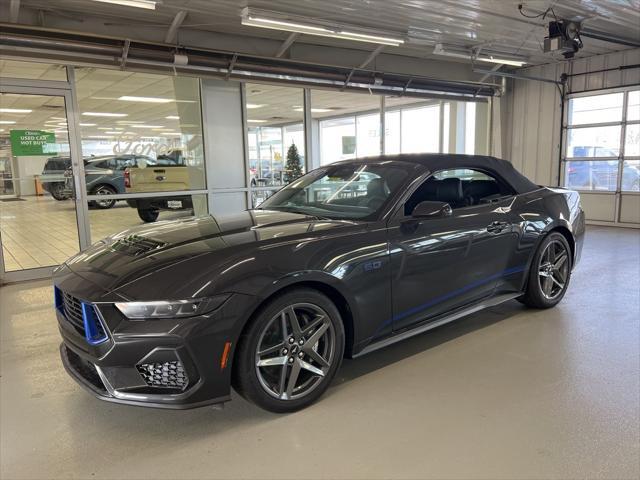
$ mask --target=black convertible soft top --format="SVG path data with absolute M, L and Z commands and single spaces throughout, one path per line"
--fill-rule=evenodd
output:
M 377 157 L 369 157 L 357 160 L 365 163 L 369 161 L 395 161 L 420 164 L 427 168 L 429 171 L 434 172 L 446 169 L 461 168 L 468 168 L 480 170 L 485 170 L 493 172 L 506 181 L 515 189 L 518 194 L 526 193 L 541 188 L 532 182 L 516 170 L 510 162 L 490 156 L 476 155 L 452 154 L 399 154 L 397 155 L 388 155 Z

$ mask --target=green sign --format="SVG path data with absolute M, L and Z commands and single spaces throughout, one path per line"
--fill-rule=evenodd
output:
M 55 154 L 57 151 L 56 146 L 55 135 L 53 132 L 49 132 L 38 130 L 10 130 L 10 137 L 12 152 L 13 156 L 41 156 Z

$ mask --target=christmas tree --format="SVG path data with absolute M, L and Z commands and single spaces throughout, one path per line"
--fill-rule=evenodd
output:
M 303 175 L 301 160 L 297 147 L 293 142 L 288 150 L 287 155 L 287 159 L 285 167 L 285 170 L 289 177 L 288 181 L 290 182 L 298 178 Z

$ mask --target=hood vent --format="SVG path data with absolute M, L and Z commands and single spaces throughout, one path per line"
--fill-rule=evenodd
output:
M 112 250 L 132 256 L 139 256 L 159 249 L 167 245 L 167 243 L 158 241 L 137 235 L 130 235 L 118 240 L 110 246 Z

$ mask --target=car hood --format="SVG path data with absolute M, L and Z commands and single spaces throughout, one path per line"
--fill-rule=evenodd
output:
M 145 300 L 161 298 L 177 299 L 186 294 L 194 295 L 194 285 L 201 285 L 198 279 L 205 275 L 210 277 L 223 270 L 240 256 L 258 248 L 266 248 L 302 238 L 323 236 L 328 231 L 354 224 L 348 221 L 326 220 L 299 214 L 262 210 L 252 210 L 233 215 L 196 217 L 192 219 L 160 222 L 130 229 L 99 241 L 86 250 L 68 260 L 60 270 L 59 277 L 69 270 L 101 289 L 103 299 L 106 293 L 111 292 L 129 300 Z M 179 269 L 181 278 L 176 278 Z M 183 278 L 186 271 L 189 275 Z

